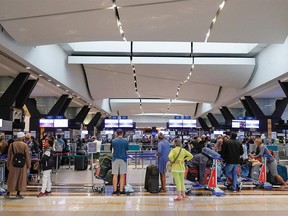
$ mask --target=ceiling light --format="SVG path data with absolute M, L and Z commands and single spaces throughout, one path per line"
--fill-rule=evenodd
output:
M 39 73 L 39 77 L 42 77 L 44 75 L 40 74 Z
M 77 96 L 78 99 L 81 97 Z
M 28 66 L 27 67 L 26 65 L 26 69 L 29 70 L 32 68 Z
M 51 82 L 51 79 L 48 79 L 48 82 Z
M 66 92 L 69 92 L 69 90 L 66 90 Z
M 58 84 L 55 85 L 58 87 L 60 87 L 60 85 Z

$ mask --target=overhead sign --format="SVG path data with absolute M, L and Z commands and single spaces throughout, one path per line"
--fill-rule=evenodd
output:
M 0 119 L 0 127 L 2 127 L 3 121 L 3 119 Z
M 111 116 L 110 119 L 118 119 L 118 116 Z
M 121 119 L 128 119 L 128 116 L 121 116 Z
M 174 119 L 182 119 L 182 116 L 174 116 Z
M 184 116 L 184 119 L 191 119 L 191 116 Z

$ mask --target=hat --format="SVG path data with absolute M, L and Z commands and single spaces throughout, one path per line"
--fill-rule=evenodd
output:
M 22 132 L 18 132 L 17 134 L 17 138 L 21 138 L 25 136 L 26 135 Z
M 25 138 L 30 139 L 31 138 L 30 133 L 26 133 Z

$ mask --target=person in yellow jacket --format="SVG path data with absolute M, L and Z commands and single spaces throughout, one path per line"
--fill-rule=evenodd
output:
M 185 195 L 184 172 L 185 172 L 185 163 L 184 162 L 186 160 L 187 161 L 191 160 L 193 158 L 193 155 L 189 152 L 186 149 L 182 148 L 182 144 L 179 138 L 176 138 L 173 142 L 175 148 L 172 149 L 170 152 L 168 156 L 169 160 L 172 162 L 175 160 L 175 158 L 177 158 L 177 160 L 172 164 L 172 169 L 171 168 L 172 175 L 176 184 L 176 189 L 177 189 L 178 197 L 174 199 L 174 201 L 180 201 L 181 199 L 187 198 L 187 196 Z M 180 154 L 179 154 L 179 152 L 181 148 L 181 151 Z M 179 154 L 178 158 L 177 158 L 177 155 Z

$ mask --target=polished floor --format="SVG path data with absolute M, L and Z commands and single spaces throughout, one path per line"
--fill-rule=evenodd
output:
M 252 185 L 248 183 L 244 184 L 244 189 L 240 192 L 233 193 L 229 191 L 225 191 L 225 195 L 219 197 L 212 195 L 211 191 L 200 189 L 193 189 L 189 198 L 178 202 L 174 201 L 176 193 L 171 176 L 167 174 L 168 191 L 155 194 L 150 194 L 143 189 L 145 170 L 130 164 L 127 177 L 127 182 L 132 185 L 135 192 L 128 195 L 120 196 L 112 196 L 112 186 L 105 186 L 103 193 L 93 192 L 92 185 L 101 187 L 103 182 L 92 177 L 92 171 L 76 171 L 63 167 L 57 173 L 53 174 L 53 195 L 39 198 L 36 196 L 40 189 L 40 185 L 35 181 L 29 182 L 28 191 L 23 193 L 24 199 L 6 199 L 2 195 L 0 198 L 0 215 L 10 216 L 35 215 L 51 216 L 49 215 L 74 216 L 107 215 L 111 216 L 115 215 L 120 216 L 125 215 L 142 216 L 154 216 L 199 215 L 203 216 L 222 215 L 229 215 L 236 216 L 245 215 L 264 216 L 274 214 L 278 216 L 283 215 L 287 216 L 288 208 L 288 190 L 279 187 L 271 190 L 265 190 L 257 189 Z M 191 187 L 191 182 L 186 182 L 188 188 Z M 220 185 L 223 190 L 225 189 Z

